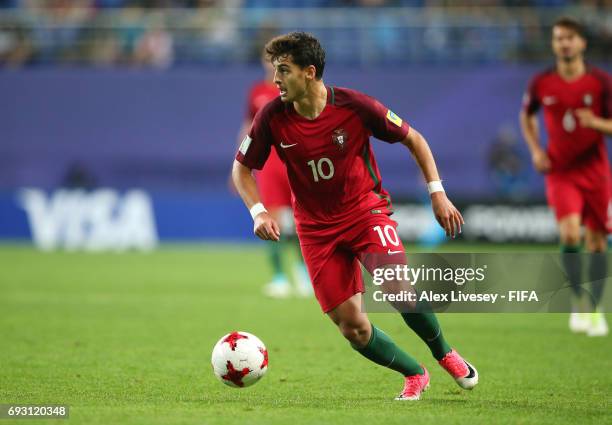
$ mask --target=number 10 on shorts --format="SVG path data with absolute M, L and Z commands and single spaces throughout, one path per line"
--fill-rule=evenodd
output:
M 383 247 L 387 247 L 388 246 L 387 242 L 394 246 L 399 246 L 400 241 L 396 231 L 394 227 L 390 225 L 385 225 L 383 229 L 381 226 L 377 226 L 373 227 L 373 231 L 377 232 L 380 239 Z

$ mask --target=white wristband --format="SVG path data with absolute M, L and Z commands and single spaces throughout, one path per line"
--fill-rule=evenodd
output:
M 427 185 L 428 191 L 430 195 L 434 193 L 435 192 L 444 192 L 444 187 L 443 189 L 442 181 L 438 180 L 439 181 L 432 181 L 427 183 Z
M 256 216 L 263 212 L 267 212 L 267 210 L 261 202 L 259 202 L 252 206 L 249 211 L 253 219 L 255 219 Z

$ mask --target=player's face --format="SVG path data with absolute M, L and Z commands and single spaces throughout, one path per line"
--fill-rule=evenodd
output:
M 558 59 L 569 62 L 582 56 L 586 46 L 585 40 L 577 34 L 574 30 L 560 26 L 553 27 L 552 40 L 552 48 L 555 55 Z
M 273 63 L 275 69 L 274 78 L 274 82 L 280 90 L 281 100 L 284 102 L 293 102 L 298 101 L 306 95 L 307 83 L 309 79 L 309 72 L 308 67 L 303 69 L 299 66 L 293 63 L 290 56 L 282 56 L 274 60 Z

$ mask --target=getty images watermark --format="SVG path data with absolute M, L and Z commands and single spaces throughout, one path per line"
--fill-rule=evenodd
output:
M 466 285 L 464 284 L 483 282 L 486 277 L 485 272 L 487 268 L 486 264 L 481 267 L 474 268 L 428 267 L 424 265 L 415 268 L 407 265 L 397 265 L 378 268 L 373 271 L 372 280 L 373 285 L 381 286 L 387 282 L 402 282 L 406 285 L 415 286 L 420 282 L 437 282 L 445 284 L 451 283 L 459 287 Z M 445 293 L 429 290 L 417 292 L 413 288 L 401 290 L 397 292 L 386 291 L 381 288 L 374 290 L 372 296 L 375 301 L 390 302 L 404 301 L 411 302 L 469 301 L 476 302 L 490 302 L 494 304 L 500 296 L 505 299 L 506 295 L 495 293 L 466 293 L 460 290 L 456 290 Z M 507 295 L 510 301 L 517 300 L 539 301 L 535 290 L 529 291 L 509 291 Z
M 612 306 L 612 294 L 606 293 L 605 288 L 609 276 L 608 267 L 612 259 L 604 254 L 506 253 L 489 254 L 407 254 L 407 264 L 385 264 L 384 254 L 371 254 L 363 264 L 376 264 L 366 282 L 366 291 L 363 308 L 369 312 L 418 312 L 427 311 L 450 312 L 570 312 L 572 307 L 571 299 L 579 295 L 587 310 L 595 305 L 606 311 Z M 588 279 L 569 279 L 566 270 L 589 270 Z M 589 265 L 598 264 L 598 268 Z

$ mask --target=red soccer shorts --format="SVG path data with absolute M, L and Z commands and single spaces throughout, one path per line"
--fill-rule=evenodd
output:
M 545 176 L 547 202 L 554 211 L 557 221 L 571 214 L 580 214 L 582 223 L 591 230 L 607 233 L 611 233 L 612 225 L 609 215 L 609 208 L 611 197 L 611 190 L 608 181 L 603 179 L 598 186 L 577 177 L 556 173 L 552 173 Z
M 327 313 L 357 293 L 365 292 L 360 263 L 371 273 L 378 267 L 388 264 L 406 264 L 406 258 L 403 245 L 396 231 L 397 223 L 386 214 L 372 214 L 339 226 L 337 230 L 329 236 L 321 237 L 319 242 L 310 242 L 313 235 L 309 235 L 309 243 L 301 246 L 303 257 L 309 273 L 316 297 L 323 311 Z
M 263 169 L 256 174 L 257 183 L 262 202 L 266 208 L 271 209 L 286 207 L 291 207 L 291 192 L 288 178 L 285 166 L 274 149 L 272 149 Z

